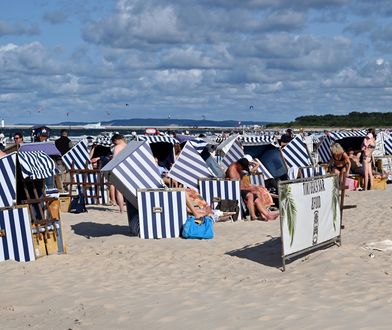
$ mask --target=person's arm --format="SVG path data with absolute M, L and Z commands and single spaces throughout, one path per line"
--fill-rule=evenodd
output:
M 351 163 L 349 156 L 345 153 L 344 152 L 344 157 L 346 164 L 346 168 L 347 166 L 346 171 L 348 172 L 346 172 L 347 174 L 350 173 Z
M 256 173 L 257 169 L 261 166 L 260 165 L 258 162 L 254 161 L 250 162 L 251 169 L 251 173 Z

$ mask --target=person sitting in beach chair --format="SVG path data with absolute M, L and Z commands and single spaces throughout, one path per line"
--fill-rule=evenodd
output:
M 350 174 L 358 175 L 363 176 L 363 167 L 360 161 L 360 153 L 355 154 L 353 148 L 349 148 L 348 151 L 348 156 L 350 160 L 351 165 L 350 168 Z
M 237 161 L 233 163 L 227 168 L 226 173 L 226 178 L 233 179 L 239 179 L 240 183 L 241 195 L 248 208 L 251 220 L 259 220 L 255 212 L 259 212 L 262 221 L 274 220 L 277 219 L 279 215 L 279 211 L 271 211 L 270 208 L 274 204 L 271 195 L 265 187 L 253 185 L 250 184 L 249 178 L 246 174 L 250 172 L 249 165 L 249 160 L 245 158 L 242 158 Z

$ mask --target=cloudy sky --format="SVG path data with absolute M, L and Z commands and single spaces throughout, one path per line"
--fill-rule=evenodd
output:
M 222 119 L 276 121 L 287 121 L 302 115 L 319 114 L 343 114 L 353 111 L 391 111 L 392 97 L 392 19 L 392 1 L 386 0 L 174 0 L 5 0 L 0 2 L 0 115 L 9 123 L 30 122 L 88 121 L 92 122 L 123 118 L 161 118 Z

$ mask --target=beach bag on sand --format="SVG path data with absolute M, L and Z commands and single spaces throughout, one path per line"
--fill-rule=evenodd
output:
M 239 207 L 238 202 L 237 200 L 225 199 L 221 199 L 218 203 L 216 209 L 217 209 L 223 212 L 234 212 L 237 214 L 233 215 L 233 219 L 235 222 L 238 218 L 239 212 Z
M 187 220 L 183 226 L 182 233 L 182 238 L 193 239 L 211 239 L 214 237 L 213 226 L 213 220 L 210 216 L 206 216 L 200 219 L 197 219 L 193 216 L 188 216 Z
M 75 213 L 75 214 L 87 212 L 85 201 L 85 196 L 81 193 L 77 196 L 73 197 L 71 202 L 69 212 L 71 213 Z

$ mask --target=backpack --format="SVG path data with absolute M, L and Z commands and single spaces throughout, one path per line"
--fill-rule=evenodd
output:
M 70 206 L 69 212 L 72 213 L 77 213 L 75 214 L 87 212 L 85 201 L 85 197 L 84 194 L 80 193 L 78 196 L 74 196 L 71 201 Z

